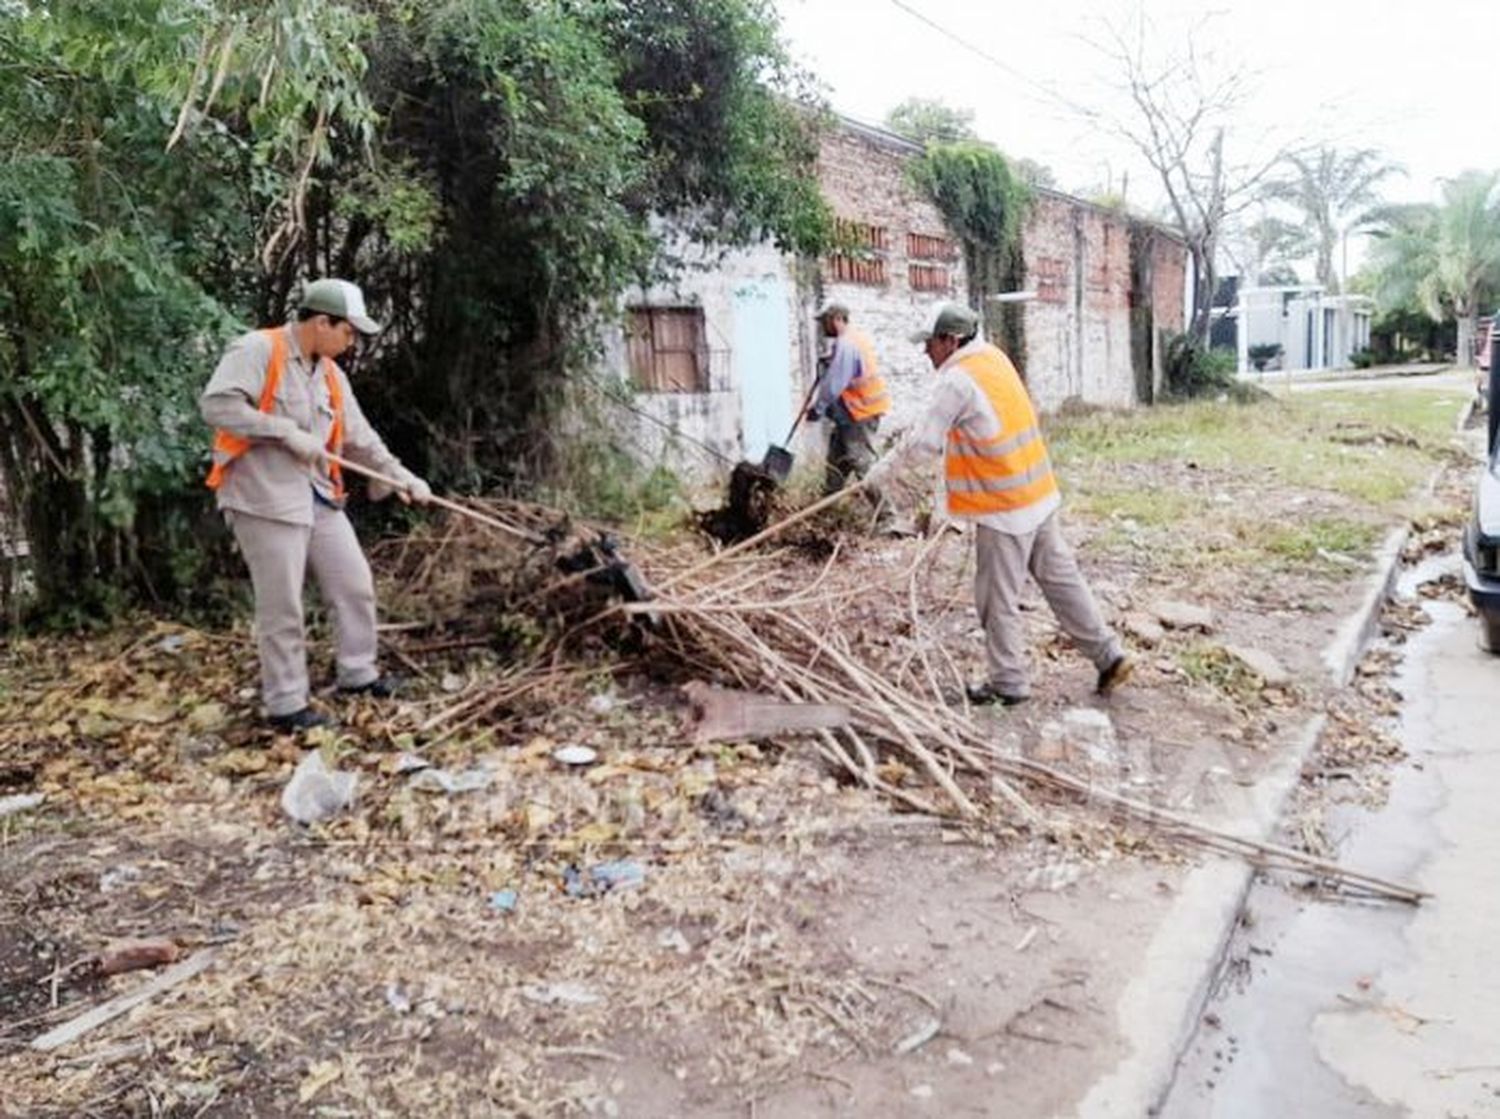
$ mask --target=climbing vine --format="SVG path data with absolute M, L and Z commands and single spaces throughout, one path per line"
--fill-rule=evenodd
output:
M 1030 188 L 1012 170 L 1004 154 L 979 141 L 929 144 L 924 155 L 913 163 L 913 177 L 943 215 L 950 229 L 962 240 L 972 304 L 984 318 L 987 335 L 997 339 L 1021 369 L 1025 367 L 1024 304 L 995 302 L 984 296 L 1020 289 L 1026 275 L 1021 245 L 1021 229 L 1032 200 Z

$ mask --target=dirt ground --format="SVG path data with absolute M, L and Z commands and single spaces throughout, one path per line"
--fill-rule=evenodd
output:
M 342 726 L 313 744 L 360 783 L 354 810 L 307 830 L 286 820 L 279 799 L 304 744 L 271 737 L 254 724 L 254 654 L 243 628 L 213 633 L 146 619 L 97 638 L 17 640 L 0 660 L 0 794 L 43 792 L 43 807 L 0 818 L 0 1110 L 12 1115 L 490 1114 L 667 1116 L 1048 1115 L 1066 1112 L 1122 1052 L 1113 1010 L 1189 864 L 1180 848 L 1098 810 L 1036 798 L 1050 824 L 974 827 L 905 811 L 830 771 L 804 739 L 697 745 L 684 734 L 678 684 L 693 666 L 655 674 L 635 658 L 593 658 L 558 692 L 496 710 L 489 728 L 433 743 L 419 728 L 504 664 L 486 647 L 438 648 L 430 633 L 387 635 L 422 676 L 399 704 L 325 699 Z M 1037 678 L 1034 702 L 984 716 L 997 744 L 1207 820 L 1231 816 L 1235 800 L 1333 701 L 1320 651 L 1362 590 L 1362 563 L 1319 562 L 1249 573 L 1240 565 L 1160 563 L 1155 544 L 1108 518 L 1080 515 L 1067 522 L 1108 616 L 1129 630 L 1141 667 L 1128 688 L 1107 701 L 1093 695 L 1093 669 L 1069 649 L 1038 598 L 1027 613 Z M 27 1048 L 36 1035 L 150 979 L 144 971 L 98 978 L 88 961 L 110 941 L 157 936 L 216 956 L 209 970 L 52 1053 Z M 981 642 L 968 602 L 969 544 L 956 536 L 922 577 L 928 632 L 971 678 L 982 670 Z M 1149 473 L 1162 494 L 1205 486 L 1275 509 L 1346 506 L 1347 498 L 1188 465 Z M 836 578 L 855 585 L 901 568 L 922 542 L 849 539 Z M 469 793 L 424 792 L 399 765 L 413 749 L 454 772 L 482 765 L 489 783 Z M 912 640 L 902 593 L 864 604 L 857 621 L 872 648 Z M 1210 609 L 1207 631 L 1146 625 L 1168 599 Z M 641 881 L 592 892 L 578 872 L 624 859 Z M 1287 679 L 1270 684 L 1224 646 L 1252 646 L 1279 661 Z M 593 746 L 599 764 L 573 771 L 551 759 L 561 743 Z M 821 563 L 792 549 L 782 557 L 791 584 Z

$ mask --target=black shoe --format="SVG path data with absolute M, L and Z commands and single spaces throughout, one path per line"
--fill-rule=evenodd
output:
M 1098 694 L 1106 696 L 1129 679 L 1134 670 L 1135 663 L 1128 655 L 1122 654 L 1113 660 L 1099 673 L 1096 690 Z
M 278 733 L 293 733 L 330 725 L 332 721 L 329 717 L 314 711 L 308 706 L 297 711 L 283 715 L 270 716 L 266 722 Z
M 966 695 L 971 704 L 981 706 L 997 703 L 1007 707 L 1024 703 L 1029 699 L 1029 695 L 1003 693 L 994 683 L 987 682 L 979 685 L 971 685 L 966 688 Z
M 360 695 L 380 699 L 389 699 L 395 697 L 398 691 L 400 683 L 397 678 L 387 675 L 382 675 L 366 683 L 359 685 L 338 688 L 338 694 L 348 696 Z

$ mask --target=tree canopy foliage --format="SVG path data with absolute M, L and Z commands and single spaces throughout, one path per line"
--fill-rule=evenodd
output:
M 726 246 L 768 238 L 789 249 L 818 252 L 833 226 L 812 174 L 818 116 L 805 83 L 783 54 L 769 0 L 110 0 L 0 0 L 0 352 L 0 465 L 22 533 L 30 539 L 40 603 L 47 608 L 126 582 L 167 596 L 196 580 L 202 549 L 180 547 L 210 507 L 197 482 L 208 444 L 193 405 L 225 339 L 236 330 L 281 319 L 303 280 L 324 273 L 358 280 L 387 331 L 356 362 L 360 397 L 392 442 L 419 467 L 473 484 L 504 483 L 546 469 L 548 432 L 566 374 L 583 365 L 587 328 L 623 289 L 658 267 L 654 218 Z
M 1473 340 L 1478 316 L 1500 296 L 1500 172 L 1468 171 L 1443 183 L 1440 203 L 1387 207 L 1371 216 L 1376 235 L 1370 254 L 1373 293 L 1382 312 L 1417 307 L 1438 323 L 1451 317 L 1457 321 L 1457 359 L 1465 366 L 1473 363 Z
M 1307 151 L 1291 151 L 1284 156 L 1283 172 L 1266 183 L 1265 196 L 1291 205 L 1314 254 L 1316 281 L 1332 293 L 1340 290 L 1340 277 L 1334 266 L 1334 253 L 1341 239 L 1362 222 L 1379 201 L 1376 187 L 1401 170 L 1372 148 L 1342 151 L 1326 145 Z
M 903 101 L 888 112 L 885 123 L 892 132 L 919 143 L 935 142 L 946 143 L 978 139 L 973 126 L 975 113 L 971 110 L 952 107 L 938 99 L 912 97 Z

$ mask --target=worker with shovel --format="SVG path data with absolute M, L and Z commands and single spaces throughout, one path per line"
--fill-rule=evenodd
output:
M 878 457 L 874 442 L 883 416 L 890 412 L 891 402 L 886 384 L 880 374 L 873 344 L 866 334 L 850 324 L 850 311 L 844 304 L 829 301 L 816 314 L 822 335 L 833 340 L 833 348 L 807 416 L 813 422 L 826 417 L 832 425 L 827 455 L 824 495 L 838 492 L 855 479 L 863 478 Z M 876 485 L 866 485 L 863 495 L 875 511 L 877 528 L 890 528 L 892 513 Z
M 376 602 L 371 570 L 344 510 L 345 494 L 338 456 L 374 469 L 399 482 L 401 500 L 424 503 L 432 497 L 428 484 L 398 462 L 365 417 L 344 372 L 334 360 L 354 347 L 357 333 L 376 334 L 380 327 L 368 317 L 360 288 L 344 280 L 322 279 L 306 284 L 293 323 L 245 334 L 229 345 L 200 399 L 200 413 L 216 431 L 208 480 L 251 573 L 262 697 L 270 724 L 280 731 L 303 730 L 329 722 L 310 708 L 302 601 L 305 572 L 310 568 L 335 622 L 337 685 L 342 693 L 390 697 L 392 684 L 377 668 Z M 391 487 L 371 484 L 371 497 L 389 497 Z
M 914 454 L 944 452 L 944 486 L 948 514 L 974 524 L 976 543 L 975 603 L 985 633 L 989 679 L 967 689 L 971 703 L 1013 705 L 1027 700 L 1030 690 L 1020 599 L 1027 573 L 1037 582 L 1063 630 L 1098 669 L 1097 692 L 1107 694 L 1127 679 L 1133 666 L 1118 637 L 1104 622 L 1059 524 L 1060 495 L 1032 401 L 1008 355 L 978 336 L 978 316 L 966 306 L 945 302 L 911 341 L 922 344 L 938 378 L 927 413 L 899 447 L 870 471 L 872 481 L 899 470 Z

